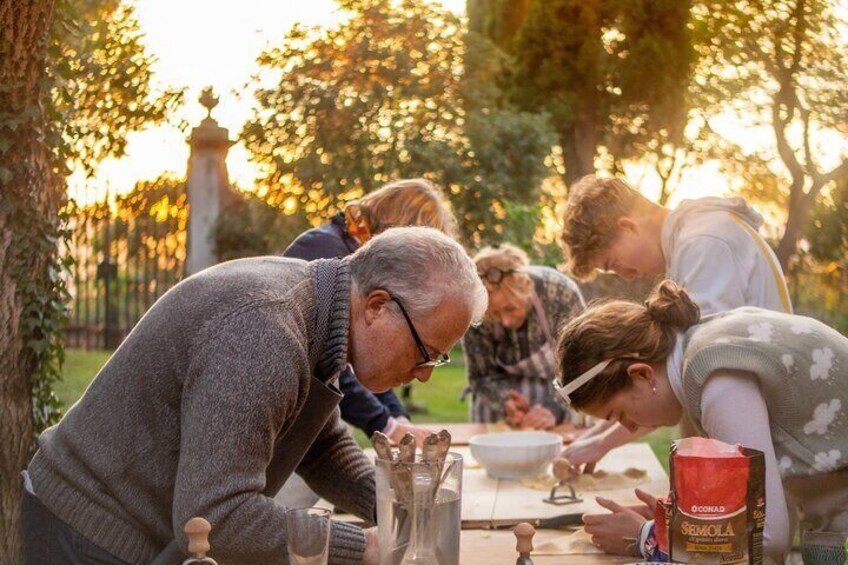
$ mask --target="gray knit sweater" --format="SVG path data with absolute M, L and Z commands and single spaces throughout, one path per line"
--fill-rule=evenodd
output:
M 848 469 L 848 338 L 817 320 L 750 307 L 744 307 L 706 317 L 684 334 L 684 346 L 682 378 L 687 409 L 702 434 L 700 398 L 706 381 L 714 373 L 721 370 L 744 371 L 756 375 L 768 410 L 771 435 L 782 479 L 815 475 Z
M 29 470 L 37 497 L 58 517 L 87 538 L 122 559 L 132 563 L 148 563 L 175 536 L 184 552 L 187 544 L 181 528 L 191 516 L 204 516 L 213 526 L 210 542 L 218 562 L 245 563 L 286 563 L 284 510 L 263 494 L 276 437 L 286 432 L 305 401 L 313 375 L 325 383 L 332 380 L 346 364 L 350 283 L 349 265 L 340 259 L 308 263 L 284 258 L 257 258 L 229 262 L 201 272 L 174 287 L 151 308 L 59 424 L 43 432 Z M 337 505 L 373 522 L 375 515 L 374 470 L 343 425 L 336 410 L 296 470 L 315 491 Z M 330 563 L 360 563 L 365 537 L 360 529 L 337 522 L 332 531 Z

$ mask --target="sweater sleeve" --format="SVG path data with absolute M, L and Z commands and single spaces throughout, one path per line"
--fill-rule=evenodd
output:
M 381 393 L 376 393 L 375 395 L 386 408 L 388 408 L 390 415 L 395 418 L 405 418 L 410 421 L 410 415 L 401 402 L 394 390 L 388 390 Z
M 692 298 L 699 306 L 703 315 L 730 310 L 747 305 L 743 290 L 748 275 L 741 273 L 737 257 L 725 242 L 715 237 L 704 235 L 686 242 L 676 253 L 669 275 L 689 293 Z
M 313 443 L 297 470 L 299 474 L 315 492 L 335 505 L 372 523 L 376 523 L 376 503 L 374 466 L 364 453 L 341 421 L 337 410 Z
M 752 373 L 722 371 L 711 375 L 704 386 L 701 397 L 702 425 L 709 437 L 731 444 L 739 443 L 747 447 L 763 451 L 765 459 L 766 518 L 764 532 L 764 556 L 783 564 L 783 556 L 789 553 L 792 541 L 792 534 L 788 510 L 770 430 L 768 411 L 756 377 Z
M 389 419 L 392 415 L 390 409 L 373 393 L 365 388 L 357 379 L 354 373 L 348 368 L 340 374 L 339 383 L 340 390 L 344 395 L 340 404 L 341 416 L 343 420 L 362 430 L 370 437 L 373 432 L 384 430 Z
M 329 234 L 321 233 L 316 230 L 310 230 L 300 235 L 283 253 L 283 257 L 299 258 L 307 261 L 311 261 L 324 258 L 330 258 L 343 257 L 350 254 L 350 252 L 341 240 L 333 237 Z
M 213 524 L 210 542 L 217 556 L 246 556 L 269 563 L 286 563 L 286 532 L 283 509 L 262 493 L 266 483 L 266 470 L 272 458 L 276 436 L 296 411 L 298 403 L 303 399 L 311 371 L 302 337 L 294 329 L 260 310 L 252 310 L 230 316 L 203 342 L 195 344 L 181 397 L 181 445 L 173 498 L 173 526 L 175 537 L 185 553 L 187 542 L 181 528 L 192 516 L 204 516 Z M 339 563 L 359 563 L 364 546 L 364 536 L 361 531 L 343 528 L 334 535 L 331 552 L 352 557 L 335 561 Z M 351 446 L 344 446 L 329 456 L 341 457 L 349 454 Z M 350 490 L 351 497 L 361 496 L 354 490 Z

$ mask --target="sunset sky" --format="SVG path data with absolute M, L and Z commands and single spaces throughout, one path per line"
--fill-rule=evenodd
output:
M 176 115 L 195 127 L 204 116 L 205 110 L 197 101 L 200 90 L 211 84 L 221 100 L 212 114 L 223 127 L 229 128 L 231 138 L 235 138 L 249 115 L 253 97 L 246 85 L 258 68 L 255 61 L 258 54 L 266 47 L 279 44 L 285 34 L 296 21 L 308 25 L 330 25 L 344 18 L 333 0 L 241 0 L 234 2 L 199 0 L 134 0 L 137 15 L 146 38 L 146 44 L 157 59 L 155 66 L 157 84 L 161 87 L 187 87 L 185 102 Z M 128 155 L 120 159 L 110 159 L 102 163 L 95 179 L 71 178 L 71 195 L 86 201 L 103 194 L 108 186 L 116 193 L 128 192 L 138 180 L 152 179 L 164 172 L 184 176 L 188 155 L 187 135 L 169 124 L 130 135 Z M 672 203 L 688 197 L 727 193 L 729 187 L 713 166 L 686 173 L 685 188 L 675 195 Z M 252 188 L 255 171 L 242 144 L 237 144 L 229 151 L 228 164 L 231 181 L 243 188 Z M 735 140 L 754 144 L 769 137 L 769 131 L 738 131 Z M 651 182 L 639 170 L 628 171 L 629 181 L 642 185 L 648 196 L 653 196 Z M 461 14 L 465 9 L 465 0 L 442 0 L 442 6 Z M 734 125 L 730 119 L 723 125 L 733 131 Z

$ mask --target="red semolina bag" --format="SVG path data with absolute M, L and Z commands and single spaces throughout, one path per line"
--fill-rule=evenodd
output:
M 660 549 L 669 555 L 670 562 L 698 564 L 761 564 L 763 530 L 765 518 L 765 468 L 763 452 L 709 439 L 694 437 L 673 442 L 670 455 L 671 490 L 669 497 L 657 502 L 656 533 Z

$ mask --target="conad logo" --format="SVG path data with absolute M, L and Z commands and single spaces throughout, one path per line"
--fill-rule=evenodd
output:
M 725 506 L 714 506 L 702 505 L 704 506 L 693 505 L 691 508 L 691 512 L 696 513 L 700 512 L 703 513 L 721 513 L 725 512 Z

